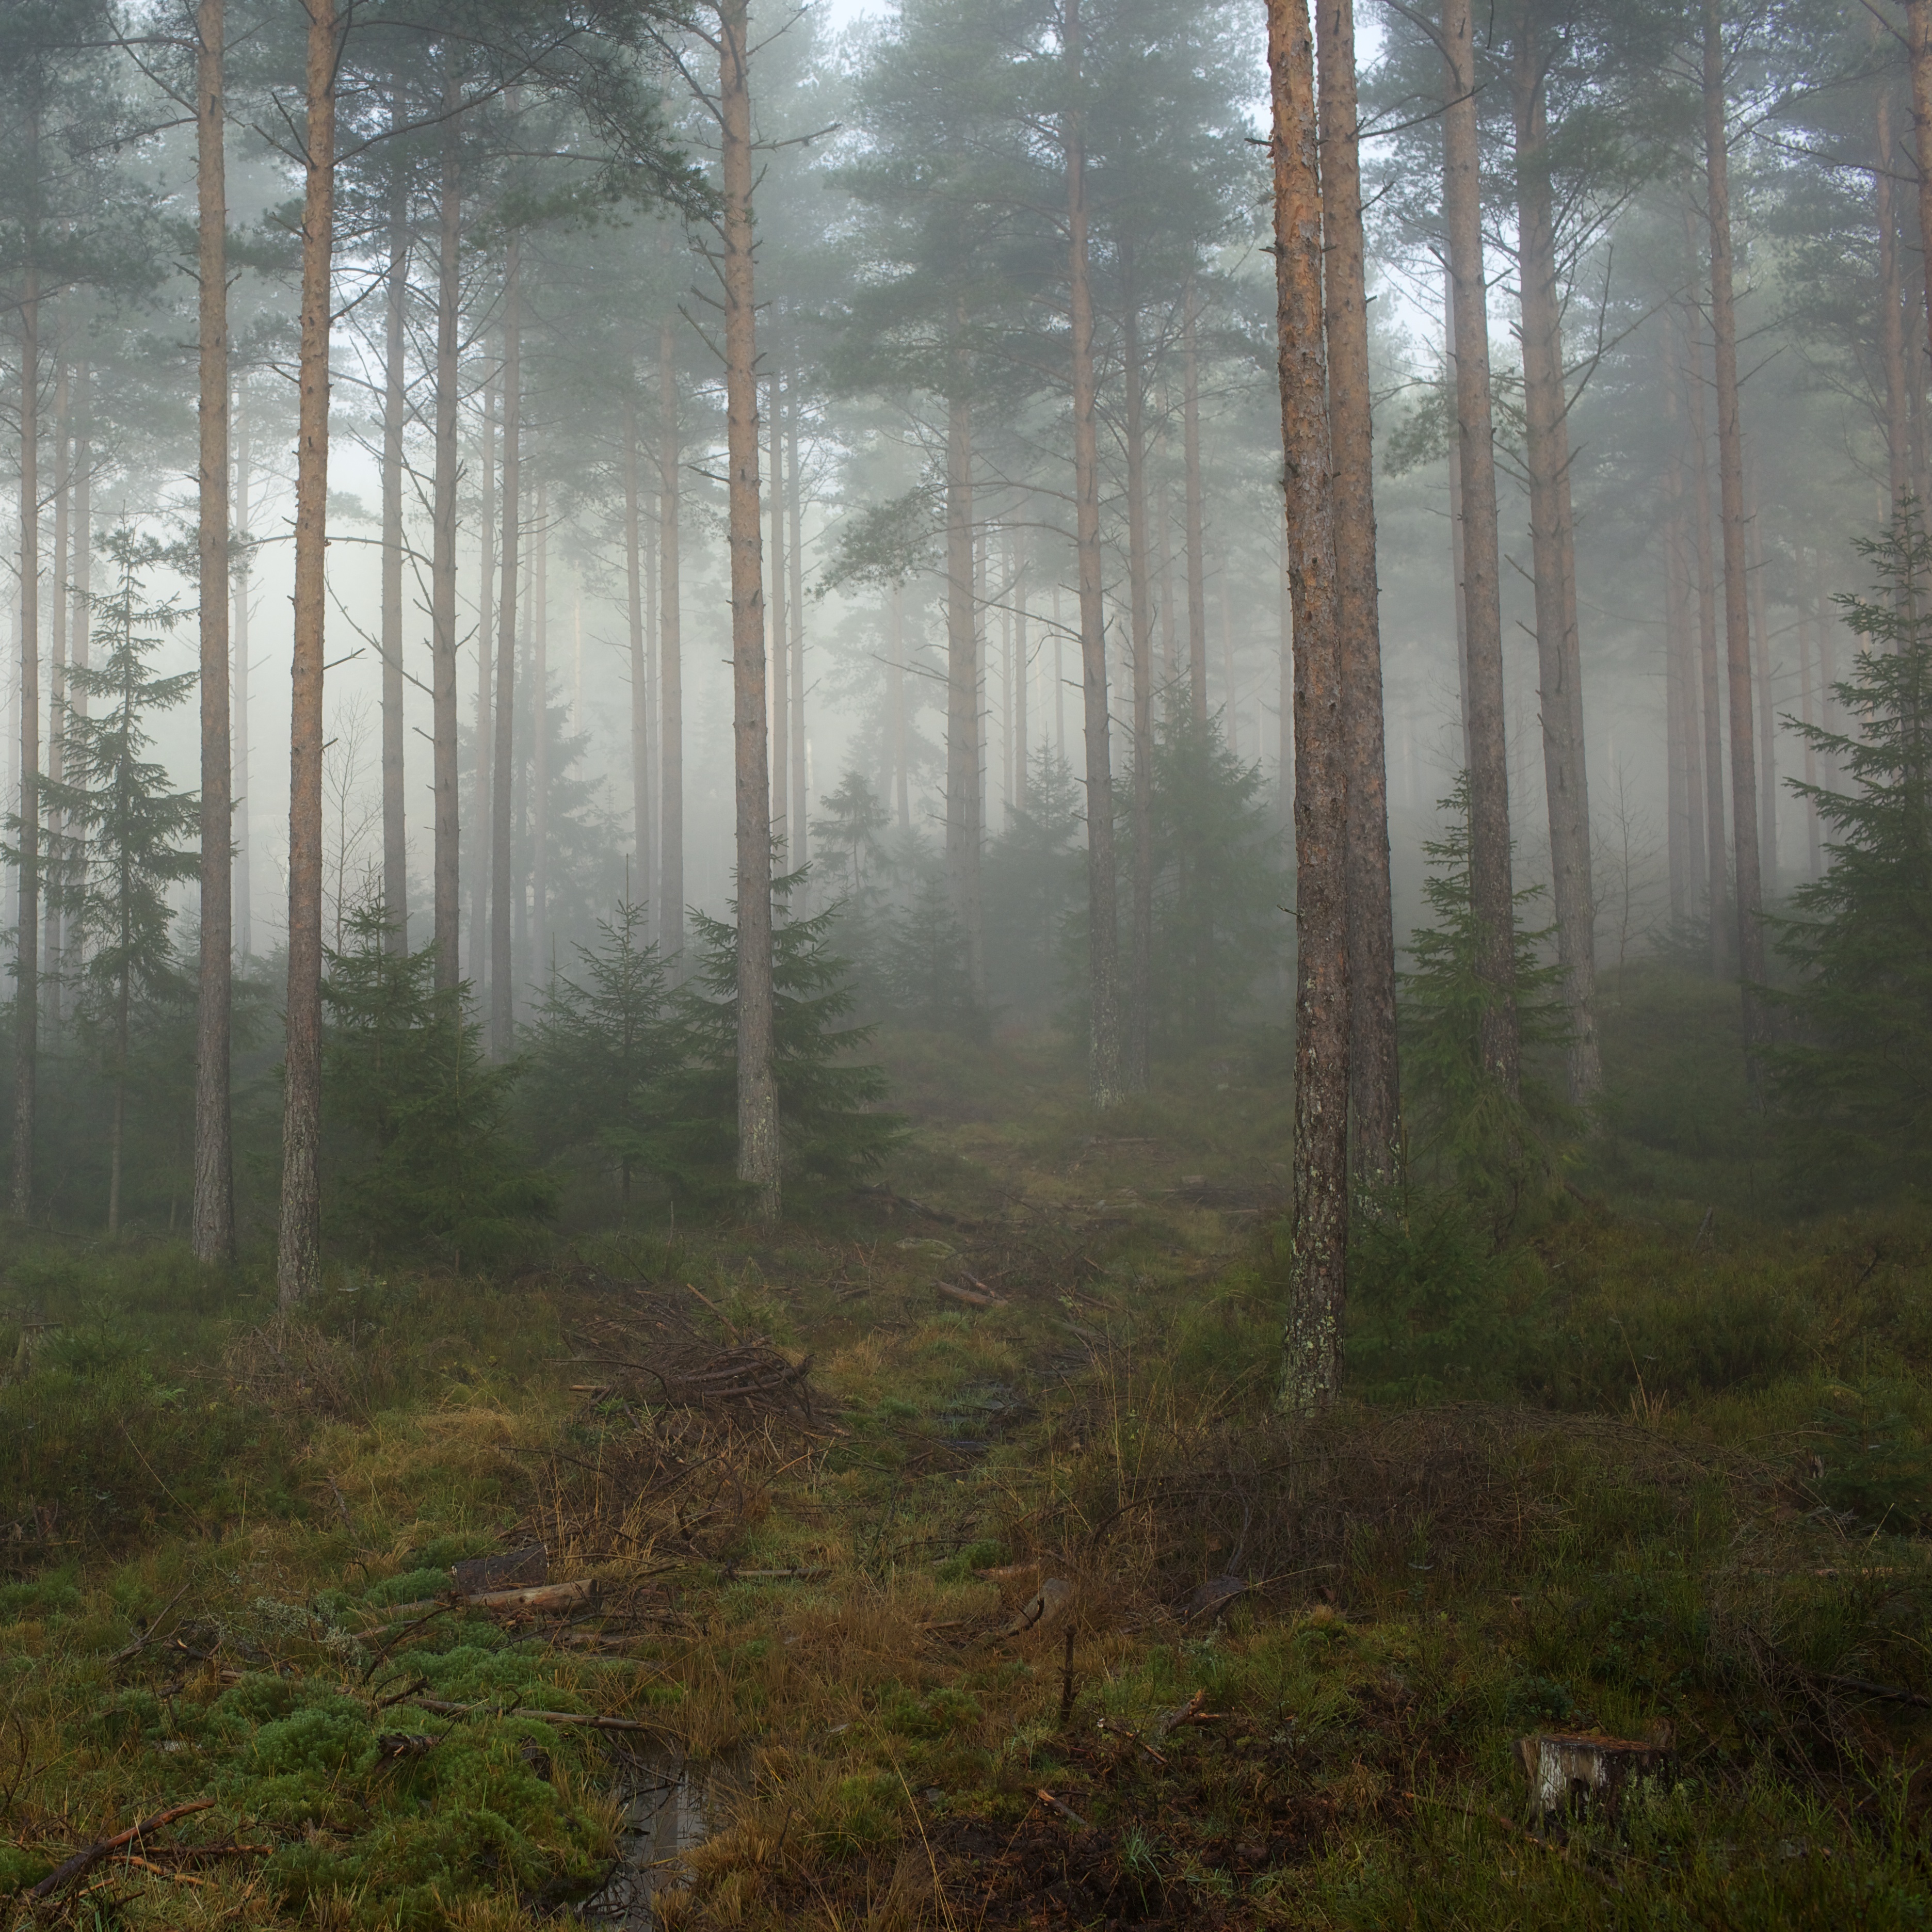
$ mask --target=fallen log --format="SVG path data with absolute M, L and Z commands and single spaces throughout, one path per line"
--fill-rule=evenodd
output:
M 484 1591 L 469 1594 L 454 1589 L 446 1598 L 426 1599 L 400 1605 L 386 1606 L 392 1624 L 440 1609 L 480 1609 L 488 1612 L 544 1613 L 577 1610 L 593 1601 L 599 1592 L 596 1579 L 580 1579 L 567 1582 Z

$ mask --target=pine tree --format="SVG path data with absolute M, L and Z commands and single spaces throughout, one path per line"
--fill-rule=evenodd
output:
M 378 901 L 359 906 L 350 917 L 350 944 L 330 953 L 321 992 L 326 1013 L 322 1088 L 334 1214 L 340 1235 L 373 1255 L 430 1255 L 456 1268 L 513 1252 L 554 1210 L 554 1188 L 519 1159 L 508 1130 L 512 1094 L 521 1064 L 489 1062 L 465 986 L 438 987 L 434 941 L 412 953 L 392 950 L 392 927 Z
M 1874 1195 L 1900 1188 L 1923 1192 L 1932 1182 L 1932 615 L 1926 610 L 1932 544 L 1912 506 L 1882 538 L 1860 544 L 1880 579 L 1877 595 L 1839 598 L 1846 623 L 1869 644 L 1834 692 L 1842 714 L 1859 728 L 1846 734 L 1802 722 L 1796 728 L 1850 782 L 1846 790 L 1793 782 L 1834 832 L 1825 876 L 1795 892 L 1791 914 L 1772 921 L 1780 950 L 1799 974 L 1798 987 L 1772 996 L 1795 1018 L 1800 1037 L 1767 1054 L 1796 1182 L 1808 1190 Z
M 181 842 L 196 830 L 200 805 L 196 794 L 170 790 L 166 767 L 143 757 L 153 744 L 146 721 L 186 701 L 196 681 L 194 672 L 157 676 L 149 663 L 179 616 L 172 605 L 145 602 L 141 571 L 164 560 L 160 545 L 118 532 L 107 548 L 120 568 L 116 590 L 96 602 L 95 661 L 71 668 L 64 718 L 64 778 L 42 782 L 42 798 L 62 819 L 75 855 L 58 870 L 56 889 L 81 956 L 76 1018 L 96 1046 L 112 1094 L 107 1230 L 119 1232 L 131 1036 L 137 1004 L 157 996 L 178 1001 L 185 987 L 171 944 L 170 886 L 197 875 L 198 854 Z
M 1492 1002 L 1513 996 L 1498 983 L 1490 964 L 1493 952 L 1472 892 L 1469 781 L 1465 774 L 1439 808 L 1446 820 L 1442 836 L 1423 844 L 1431 869 L 1423 891 L 1437 922 L 1411 933 L 1411 968 L 1402 975 L 1402 1066 L 1408 1088 L 1408 1114 L 1424 1166 L 1456 1186 L 1501 1233 L 1553 1178 L 1576 1116 L 1544 1077 L 1543 1058 L 1569 1041 L 1561 966 L 1544 964 L 1539 951 L 1550 934 L 1514 923 L 1512 938 L 1514 1002 L 1520 1043 L 1529 1050 L 1513 1082 L 1498 1071 L 1484 1049 Z M 1532 886 L 1514 895 L 1518 913 L 1542 890 Z
M 674 1048 L 668 1022 L 668 969 L 658 945 L 646 942 L 646 908 L 627 899 L 617 905 L 611 920 L 598 921 L 599 943 L 574 946 L 579 966 L 576 976 L 554 976 L 543 994 L 534 1027 L 523 1097 L 543 1151 L 556 1153 L 594 1149 L 617 1162 L 622 1194 L 628 1200 L 633 1173 L 632 1148 L 653 1124 L 650 1090 L 663 1076 Z

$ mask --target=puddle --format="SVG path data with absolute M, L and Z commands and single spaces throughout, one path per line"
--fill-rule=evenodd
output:
M 714 1826 L 709 1809 L 722 1794 L 725 1777 L 719 1766 L 692 1765 L 675 1752 L 652 1750 L 628 1754 L 622 1761 L 620 1789 L 627 1793 L 625 1820 L 617 1834 L 617 1866 L 602 1891 L 582 1905 L 580 1916 L 588 1922 L 633 1932 L 656 1932 L 660 1922 L 652 1902 L 658 1889 L 676 1888 L 682 1882 L 682 1860 L 708 1837 Z

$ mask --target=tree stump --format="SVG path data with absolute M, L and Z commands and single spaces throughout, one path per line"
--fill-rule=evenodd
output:
M 1613 1817 L 1626 1787 L 1635 1779 L 1661 1777 L 1667 1772 L 1670 1754 L 1666 1744 L 1612 1738 L 1596 1734 L 1540 1734 L 1520 1738 L 1516 1747 L 1528 1782 L 1529 1810 L 1533 1816 L 1546 1817 L 1586 1804 L 1597 1804 Z

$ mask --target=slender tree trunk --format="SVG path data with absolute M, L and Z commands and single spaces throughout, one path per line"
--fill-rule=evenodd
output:
M 1543 52 L 1532 9 L 1523 10 L 1514 38 L 1512 80 L 1518 215 L 1522 357 L 1543 746 L 1558 954 L 1570 1036 L 1566 1052 L 1570 1100 L 1587 1106 L 1601 1088 L 1601 1071 L 1594 1009 L 1594 925 L 1584 712 L 1570 560 L 1568 417 Z
M 545 482 L 539 481 L 536 490 L 533 576 L 528 625 L 532 740 L 530 767 L 531 941 L 541 950 L 548 924 L 548 868 L 550 788 L 548 720 L 549 689 L 548 557 L 549 534 Z
M 1358 1173 L 1384 1179 L 1391 1172 L 1401 1138 L 1393 927 L 1372 461 L 1371 387 L 1360 174 L 1354 0 L 1316 0 L 1326 341 L 1343 753 L 1347 767 L 1347 864 L 1352 1158 Z M 1293 744 L 1292 693 L 1284 692 L 1281 733 L 1285 750 Z
M 1776 749 L 1776 719 L 1772 687 L 1772 668 L 1762 537 L 1754 477 L 1747 470 L 1745 509 L 1749 534 L 1749 588 L 1756 665 L 1758 739 L 1762 751 L 1759 766 L 1759 803 L 1762 873 L 1766 890 L 1775 896 L 1780 874 L 1777 821 L 1778 797 Z
M 653 818 L 661 782 L 656 760 L 661 734 L 658 711 L 659 657 L 657 544 L 640 534 L 643 550 L 644 673 L 645 686 L 643 712 L 644 735 L 642 766 L 645 836 L 639 854 L 639 895 L 646 908 L 645 934 L 648 944 L 661 944 L 662 932 L 658 864 L 658 837 Z M 640 496 L 640 515 L 642 524 L 652 524 L 658 510 L 655 497 L 646 493 Z M 579 622 L 580 638 L 581 596 L 579 592 Z
M 130 1000 L 128 972 L 124 969 L 117 977 L 116 992 L 115 1066 L 112 1082 L 110 1132 L 110 1188 L 106 1232 L 110 1238 L 118 1237 L 120 1229 L 124 1162 L 126 1095 L 130 1040 Z M 121 934 L 124 954 L 127 935 L 124 920 Z
M 1765 964 L 1750 654 L 1750 627 L 1747 592 L 1746 532 L 1728 176 L 1727 115 L 1720 0 L 1703 0 L 1702 80 L 1715 398 L 1717 407 L 1731 768 L 1737 958 L 1742 980 L 1744 1042 L 1755 1072 L 1755 1054 L 1763 1031 L 1756 988 L 1765 982 Z
M 89 371 L 83 362 L 76 371 L 74 394 L 75 434 L 71 537 L 74 590 L 69 661 L 73 668 L 85 670 L 90 663 L 92 542 L 91 472 L 88 407 Z M 70 878 L 79 878 L 85 859 L 85 836 L 79 827 L 68 828 L 63 857 Z M 78 970 L 80 939 L 70 921 L 67 927 L 58 970 L 70 975 Z M 71 690 L 69 710 L 73 717 L 87 716 L 88 693 L 76 685 Z
M 452 989 L 460 982 L 460 830 L 458 763 L 457 538 L 459 449 L 461 173 L 455 116 L 460 93 L 453 56 L 446 73 L 444 107 L 449 120 L 446 130 L 439 185 L 436 379 L 431 558 L 433 833 L 433 936 L 436 952 L 435 982 L 439 989 Z M 481 736 L 476 747 L 479 769 L 484 760 Z
M 767 766 L 766 668 L 760 534 L 750 106 L 746 0 L 719 0 L 722 224 L 728 420 L 728 507 L 734 674 L 737 881 L 737 1176 L 750 1191 L 760 1219 L 776 1221 L 782 1207 L 780 1126 L 775 1076 L 771 796 Z
M 1879 238 L 1880 338 L 1886 390 L 1886 435 L 1891 515 L 1898 515 L 1910 486 L 1910 410 L 1906 372 L 1902 280 L 1892 170 L 1894 160 L 1891 116 L 1891 76 L 1881 74 L 1875 92 L 1874 213 Z M 1875 40 L 1885 34 L 1885 25 L 1874 13 L 1870 28 Z
M 514 995 L 512 928 L 514 862 L 515 658 L 519 608 L 520 469 L 522 407 L 519 242 L 513 233 L 508 244 L 505 275 L 502 391 L 502 445 L 501 484 L 500 596 L 496 631 L 496 666 L 493 682 L 494 769 L 490 786 L 491 838 L 490 1000 L 490 1052 L 499 1060 L 508 1058 L 512 1048 Z
M 310 0 L 306 68 L 307 130 L 303 223 L 292 682 L 288 951 L 282 1178 L 278 1266 L 278 1297 L 285 1307 L 308 1298 L 320 1285 L 320 1120 L 321 1098 L 323 695 L 326 520 L 334 169 L 334 86 L 340 44 L 335 0 Z
M 1158 608 L 1161 640 L 1161 679 L 1164 705 L 1173 704 L 1178 672 L 1177 629 L 1174 621 L 1172 586 L 1172 500 L 1169 488 L 1164 482 L 1157 493 L 1153 520 L 1155 546 L 1155 595 Z M 1162 416 L 1167 412 L 1163 396 Z
M 894 800 L 897 824 L 902 835 L 910 831 L 907 720 L 904 701 L 903 586 L 896 578 L 890 587 L 887 605 L 887 703 Z
M 949 401 L 946 452 L 947 692 L 946 860 L 954 910 L 966 938 L 969 981 L 976 1001 L 986 998 L 983 909 L 980 874 L 982 840 L 978 634 L 974 592 L 974 549 L 970 404 L 964 392 L 965 374 L 963 358 L 956 365 L 956 392 Z
M 1153 693 L 1152 668 L 1153 630 L 1149 584 L 1144 412 L 1144 379 L 1131 236 L 1119 244 L 1124 309 L 1123 328 L 1131 668 L 1133 730 L 1132 814 L 1132 858 L 1126 1016 L 1123 1044 L 1123 1083 L 1130 1091 L 1145 1088 L 1148 1078 L 1151 1012 Z
M 200 398 L 199 547 L 200 654 L 200 904 L 192 1248 L 198 1261 L 218 1264 L 232 1256 L 234 1240 L 230 1082 L 232 940 L 230 637 L 229 388 L 223 65 L 225 0 L 199 0 L 196 81 Z
M 1509 1094 L 1518 1088 L 1519 1051 L 1514 985 L 1514 908 L 1499 585 L 1499 549 L 1480 203 L 1480 161 L 1470 0 L 1442 0 L 1442 31 L 1449 88 L 1443 123 L 1445 164 L 1444 207 L 1455 307 L 1456 398 L 1464 544 L 1463 599 L 1468 634 L 1471 882 L 1472 906 L 1478 929 L 1477 971 L 1489 987 L 1480 1025 L 1480 1051 L 1485 1072 Z
M 1462 506 L 1462 458 L 1459 441 L 1451 443 L 1448 460 L 1448 488 L 1452 572 L 1452 605 L 1455 625 L 1459 708 L 1458 721 L 1461 765 L 1466 770 L 1472 764 L 1468 622 L 1465 580 L 1465 532 Z M 1454 274 L 1444 266 L 1444 353 L 1453 383 L 1457 363 L 1456 343 L 1456 310 Z
M 1673 924 L 1682 922 L 1702 892 L 1700 794 L 1696 780 L 1696 708 L 1690 620 L 1690 591 L 1679 388 L 1673 344 L 1676 322 L 1666 317 L 1666 369 L 1662 402 L 1670 451 L 1665 475 L 1666 518 L 1665 632 L 1668 799 L 1669 902 Z
M 1016 750 L 1013 804 L 1024 810 L 1028 800 L 1030 746 L 1029 702 L 1030 670 L 1027 616 L 1026 563 L 1023 540 L 1016 539 L 1010 554 L 1013 561 L 1010 592 L 1014 628 L 1014 661 L 1016 669 L 1013 728 Z
M 1066 687 L 1062 651 L 1066 635 L 1061 622 L 1060 605 L 1060 585 L 1057 580 L 1052 586 L 1051 598 L 1051 622 L 1053 640 L 1053 677 L 1054 698 L 1055 748 L 1057 756 L 1064 763 L 1067 756 L 1064 695 Z
M 57 786 L 64 778 L 66 629 L 70 490 L 69 378 L 57 346 L 55 424 L 54 520 L 49 638 L 50 700 L 46 751 L 48 778 Z M 62 992 L 60 977 L 62 922 L 60 891 L 68 873 L 64 865 L 65 823 L 58 812 L 49 812 L 46 827 L 47 890 L 41 946 L 46 1024 L 50 1036 L 58 1039 L 62 1024 Z
M 680 970 L 684 944 L 684 882 L 680 521 L 680 445 L 676 382 L 674 324 L 668 319 L 662 324 L 660 341 L 659 538 L 660 776 L 662 790 L 659 820 L 662 946 L 665 956 Z
M 1693 312 L 1686 315 L 1687 380 L 1692 450 L 1693 508 L 1699 598 L 1699 685 L 1702 716 L 1702 762 L 1711 967 L 1714 976 L 1724 976 L 1729 958 L 1726 848 L 1723 789 L 1722 723 L 1718 645 L 1717 586 L 1708 475 L 1704 364 Z
M 1082 87 L 1079 0 L 1066 0 L 1064 31 L 1069 99 L 1061 128 L 1068 194 L 1071 373 L 1077 561 L 1084 709 L 1090 1019 L 1090 1099 L 1096 1108 L 1105 1111 L 1118 1104 L 1125 1094 L 1119 1000 L 1114 819 L 1100 518 L 1093 312 L 1089 274 L 1085 155 L 1079 102 Z M 1196 664 L 1197 710 L 1204 719 L 1204 606 L 1196 626 L 1200 557 L 1190 518 L 1190 636 Z M 1198 445 L 1193 434 L 1194 362 L 1190 304 L 1187 365 L 1191 481 L 1198 494 Z
M 796 863 L 789 815 L 790 763 L 789 679 L 787 675 L 788 630 L 787 626 L 782 384 L 780 375 L 775 371 L 770 382 L 770 590 L 768 600 L 770 634 L 767 660 L 770 680 L 772 807 L 775 837 L 784 842 L 786 871 Z
M 1803 752 L 1803 782 L 1805 789 L 1808 878 L 1815 881 L 1821 874 L 1820 825 L 1815 794 L 1819 778 L 1816 746 L 1809 733 L 1819 724 L 1819 716 L 1814 683 L 1814 659 L 1812 648 L 1812 610 L 1802 580 L 1797 596 L 1801 718 L 1807 728 Z M 1798 557 L 1802 571 L 1802 550 Z
M 1306 0 L 1268 0 L 1271 79 L 1279 376 L 1282 404 L 1287 549 L 1294 612 L 1297 928 L 1293 1240 L 1282 1396 L 1286 1406 L 1304 1412 L 1332 1397 L 1340 1386 L 1347 1245 L 1350 1022 L 1348 784 L 1340 593 L 1338 590 L 1323 309 L 1323 216 L 1318 173 L 1314 56 Z
M 19 812 L 14 1048 L 15 1083 L 12 1178 L 12 1211 L 23 1221 L 32 1213 L 38 1013 L 39 811 L 39 590 L 40 551 L 38 459 L 39 286 L 38 269 L 30 260 L 25 272 L 19 313 L 20 346 L 20 569 L 17 610 L 20 629 L 19 692 Z M 38 124 L 30 130 L 29 146 L 38 150 Z
M 626 582 L 632 696 L 631 710 L 634 848 L 640 877 L 646 874 L 652 842 L 649 791 L 647 692 L 635 401 L 627 392 L 623 406 L 623 473 Z
M 789 530 L 787 553 L 790 578 L 790 641 L 789 655 L 791 795 L 790 800 L 791 849 L 794 866 L 808 863 L 810 856 L 809 797 L 810 778 L 806 715 L 805 639 L 802 559 L 802 489 L 799 452 L 799 397 L 794 389 L 787 412 L 787 468 Z
M 1184 386 L 1183 423 L 1186 566 L 1188 599 L 1189 683 L 1190 700 L 1196 724 L 1204 725 L 1208 717 L 1204 496 L 1199 428 L 1197 328 L 1199 304 L 1195 281 L 1190 275 L 1184 305 Z
M 501 363 L 485 372 L 480 457 L 479 584 L 478 598 L 478 679 L 474 747 L 473 826 L 486 850 L 493 850 L 494 824 L 491 778 L 494 737 L 492 690 L 496 602 L 499 593 L 496 553 L 496 407 Z M 471 894 L 470 976 L 479 1004 L 486 995 L 490 937 L 488 916 L 490 873 L 477 866 Z
M 380 603 L 382 880 L 386 950 L 399 954 L 407 951 L 407 866 L 403 664 L 403 440 L 406 408 L 404 364 L 409 263 L 408 192 L 406 170 L 399 160 L 393 165 L 389 191 L 382 452 L 381 484 L 382 531 Z M 390 120 L 394 126 L 404 118 L 400 100 L 392 94 Z

